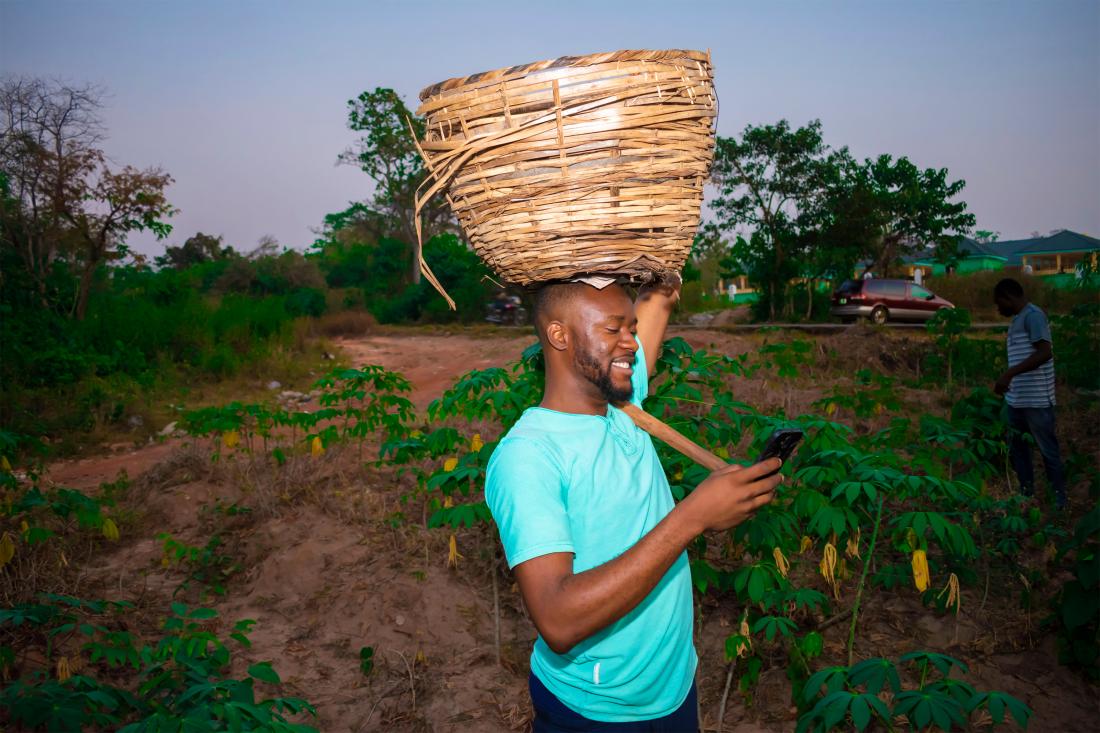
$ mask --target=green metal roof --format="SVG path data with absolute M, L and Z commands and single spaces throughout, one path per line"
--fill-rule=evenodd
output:
M 1067 230 L 1064 230 L 1048 237 L 1029 240 L 1021 240 L 1020 246 L 1015 249 L 1014 254 L 1018 256 L 1038 254 L 1053 254 L 1100 250 L 1100 239 Z
M 986 243 L 975 240 L 968 237 L 961 237 L 958 246 L 959 252 L 963 253 L 969 257 L 976 257 L 989 256 L 1007 260 L 1007 258 L 995 249 L 995 243 Z
M 965 236 L 960 237 L 958 247 L 961 258 L 970 260 L 986 258 L 1003 260 L 1007 265 L 1017 266 L 1022 264 L 1022 256 L 1026 255 L 1086 252 L 1100 250 L 1100 239 L 1068 230 L 1063 230 L 1049 236 L 1017 240 L 1009 240 L 993 242 L 981 242 Z M 912 255 L 902 258 L 902 262 L 927 266 L 935 264 L 934 252 L 930 247 Z M 866 265 L 861 261 L 860 266 Z

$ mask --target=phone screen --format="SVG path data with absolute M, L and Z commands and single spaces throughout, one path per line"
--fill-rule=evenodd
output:
M 772 433 L 762 451 L 758 457 L 756 463 L 776 457 L 786 462 L 804 435 L 803 431 L 796 429 L 778 429 Z

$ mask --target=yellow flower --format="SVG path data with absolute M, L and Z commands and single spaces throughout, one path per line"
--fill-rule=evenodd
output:
M 4 472 L 11 473 L 12 468 L 7 457 L 5 456 L 0 456 L 0 467 Z
M 470 448 L 471 452 L 477 453 L 483 448 L 484 444 L 480 434 L 475 433 L 471 439 L 470 444 Z
M 448 495 L 444 498 L 443 505 L 444 508 L 451 508 L 454 506 L 454 502 L 453 497 Z
M 103 523 L 101 532 L 105 538 L 112 541 L 117 541 L 120 535 L 116 523 L 110 518 L 106 518 Z
M 316 458 L 322 455 L 325 451 L 323 443 L 319 436 L 315 436 L 311 442 L 311 455 Z
M 835 413 L 837 409 L 837 405 L 833 402 L 829 402 L 826 407 L 826 414 L 831 416 Z
M 860 531 L 857 527 L 855 534 L 847 539 L 846 555 L 853 558 L 860 559 L 859 543 L 860 537 Z
M 72 676 L 69 661 L 67 657 L 63 656 L 58 659 L 56 669 L 57 677 L 59 681 L 63 682 L 67 680 Z
M 448 554 L 447 565 L 453 568 L 457 568 L 459 558 L 463 560 L 463 556 L 457 551 L 457 544 L 455 535 L 451 534 L 449 540 L 449 550 Z
M 224 431 L 221 438 L 224 446 L 229 449 L 235 448 L 240 443 L 240 435 L 236 430 Z
M 445 460 L 443 470 L 448 472 L 452 471 L 457 467 L 458 461 L 456 457 L 452 457 Z
M 800 543 L 799 554 L 803 554 L 812 548 L 813 542 L 811 538 L 807 536 L 803 536 Z
M 956 574 L 951 572 L 947 585 L 937 596 L 937 598 L 942 597 L 945 592 L 948 596 L 945 606 L 947 608 L 954 606 L 956 616 L 961 611 L 961 593 L 960 584 Z
M 736 645 L 736 657 L 740 658 L 751 652 L 751 641 L 750 628 L 747 619 L 747 608 L 740 622 L 739 633 L 744 640 Z
M 775 547 L 773 550 L 773 556 L 778 570 L 782 577 L 786 578 L 790 567 L 789 562 L 779 547 Z
M 920 592 L 924 592 L 928 589 L 930 581 L 930 576 L 927 561 L 926 553 L 923 549 L 918 549 L 913 552 L 911 563 L 915 585 Z
M 825 545 L 822 559 L 820 563 L 820 572 L 826 580 L 832 586 L 835 598 L 839 601 L 839 588 L 836 576 L 837 560 L 837 554 L 835 546 L 830 542 Z

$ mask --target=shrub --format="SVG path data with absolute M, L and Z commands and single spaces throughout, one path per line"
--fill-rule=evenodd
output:
M 1021 283 L 1029 300 L 1049 314 L 1066 313 L 1077 305 L 1100 302 L 1100 290 L 1084 288 L 1058 288 L 1042 277 L 1030 276 L 1011 270 L 985 271 L 962 275 L 940 276 L 928 279 L 925 284 L 938 295 L 948 300 L 957 307 L 966 309 L 976 316 L 975 320 L 985 320 L 1000 321 L 1004 319 L 997 313 L 993 300 L 993 289 L 997 282 L 1006 277 L 1012 277 Z
M 377 321 L 369 312 L 361 310 L 346 310 L 327 314 L 318 319 L 315 330 L 320 334 L 327 337 L 348 336 L 360 336 L 368 334 L 376 327 Z
M 703 287 L 701 282 L 696 280 L 683 283 L 681 292 L 680 307 L 689 312 L 697 312 L 703 309 Z

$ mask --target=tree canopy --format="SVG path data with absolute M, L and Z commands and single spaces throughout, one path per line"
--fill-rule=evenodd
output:
M 764 315 L 791 314 L 791 282 L 802 280 L 811 296 L 817 280 L 847 277 L 858 262 L 865 261 L 880 275 L 887 275 L 900 259 L 929 247 L 941 258 L 953 254 L 958 236 L 968 231 L 975 221 L 963 201 L 952 201 L 965 187 L 965 181 L 949 181 L 947 169 L 920 169 L 907 158 L 884 155 L 858 162 L 845 146 L 835 150 L 824 142 L 821 121 L 815 120 L 794 130 L 785 119 L 771 125 L 748 125 L 739 137 L 718 137 L 713 175 L 719 194 L 711 205 L 716 220 L 711 225 L 735 238 L 723 263 L 726 274 L 745 274 L 761 289 Z
M 417 188 L 426 176 L 424 164 L 417 151 L 413 136 L 420 140 L 424 134 L 424 121 L 412 113 L 393 89 L 377 88 L 348 101 L 348 128 L 362 135 L 338 157 L 341 163 L 356 165 L 375 183 L 375 190 L 372 198 L 348 209 L 361 228 L 370 230 L 374 237 L 395 236 L 409 243 L 416 242 L 415 213 L 415 197 Z M 457 225 L 449 206 L 438 198 L 422 211 L 424 240 L 428 240 L 440 233 L 457 231 Z M 419 260 L 413 251 L 409 274 L 412 283 L 420 282 Z
M 174 212 L 164 192 L 173 179 L 159 168 L 112 167 L 99 145 L 104 134 L 99 112 L 103 92 L 92 85 L 74 86 L 44 79 L 11 77 L 0 80 L 0 194 L 0 246 L 17 256 L 42 305 L 67 310 L 79 320 L 84 319 L 90 286 L 100 264 L 129 254 L 124 243 L 129 232 L 148 230 L 163 238 L 172 228 L 165 222 Z M 60 264 L 80 274 L 79 284 L 70 303 L 62 303 L 61 293 L 50 291 L 50 272 Z

